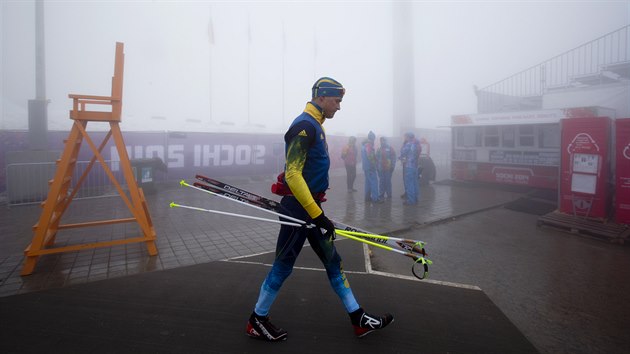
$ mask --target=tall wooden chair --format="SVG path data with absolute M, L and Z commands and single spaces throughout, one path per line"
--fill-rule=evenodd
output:
M 43 210 L 37 223 L 33 226 L 34 234 L 31 244 L 25 249 L 26 258 L 21 275 L 31 275 L 40 256 L 50 254 L 68 252 L 140 242 L 145 242 L 150 256 L 158 255 L 155 243 L 156 235 L 142 189 L 138 187 L 125 146 L 119 124 L 121 120 L 123 88 L 124 58 L 124 43 L 116 43 L 114 73 L 112 80 L 111 96 L 101 96 L 70 94 L 73 104 L 70 117 L 74 122 L 68 137 L 61 157 L 57 162 L 57 168 L 54 178 L 49 182 L 50 186 L 46 201 L 42 203 Z M 132 217 L 68 224 L 59 224 L 62 217 L 96 161 L 98 161 L 131 213 Z M 137 222 L 142 234 L 136 237 L 82 244 L 75 244 L 59 247 L 53 246 L 58 230 L 114 224 L 127 222 Z M 120 166 L 128 192 L 124 191 L 104 159 L 101 152 L 112 137 L 120 159 Z M 79 152 L 83 141 L 87 143 L 94 155 L 71 191 L 70 188 Z M 110 129 L 101 143 L 97 147 L 86 131 L 88 122 L 109 122 Z M 105 106 L 105 110 L 87 110 L 95 105 Z

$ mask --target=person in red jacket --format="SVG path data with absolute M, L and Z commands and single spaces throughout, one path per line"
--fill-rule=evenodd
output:
M 348 143 L 342 150 L 341 157 L 344 163 L 346 169 L 347 177 L 347 186 L 348 192 L 354 192 L 357 190 L 353 188 L 356 177 L 357 149 L 356 144 L 356 137 L 352 136 L 348 139 Z

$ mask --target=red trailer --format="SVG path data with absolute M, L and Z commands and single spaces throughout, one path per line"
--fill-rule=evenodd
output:
M 560 120 L 570 118 L 600 117 L 605 116 L 614 118 L 614 110 L 601 107 L 578 107 L 574 108 L 490 113 L 482 114 L 458 115 L 452 117 L 452 178 L 456 180 L 471 181 L 478 181 L 556 189 L 558 188 L 559 169 L 561 160 L 561 137 Z

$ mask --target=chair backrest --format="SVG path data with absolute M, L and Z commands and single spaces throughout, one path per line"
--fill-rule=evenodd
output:
M 116 44 L 114 74 L 112 78 L 112 89 L 111 96 L 114 100 L 112 103 L 112 115 L 115 117 L 120 118 L 122 110 L 123 79 L 124 73 L 124 43 L 118 42 Z

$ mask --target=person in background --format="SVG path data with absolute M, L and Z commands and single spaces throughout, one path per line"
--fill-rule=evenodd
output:
M 366 140 L 363 142 L 361 151 L 362 159 L 362 166 L 365 178 L 365 201 L 368 202 L 379 203 L 378 192 L 378 181 L 376 167 L 377 164 L 376 159 L 376 155 L 374 143 L 375 141 L 375 134 L 371 131 L 370 131 Z
M 281 225 L 277 240 L 275 260 L 260 288 L 258 299 L 247 323 L 246 333 L 251 337 L 267 341 L 281 341 L 287 339 L 287 331 L 272 324 L 269 318 L 269 312 L 284 282 L 290 275 L 306 239 L 325 267 L 330 285 L 341 301 L 348 314 L 356 336 L 362 337 L 375 330 L 382 329 L 394 320 L 391 314 L 376 316 L 366 313 L 356 300 L 341 265 L 342 260 L 334 244 L 335 224 L 325 215 L 321 205 L 324 200 L 324 195 L 329 186 L 330 159 L 323 125 L 326 119 L 332 119 L 340 107 L 345 91 L 340 82 L 327 77 L 322 77 L 316 81 L 312 88 L 312 99 L 307 103 L 303 112 L 294 119 L 284 136 L 286 165 L 285 170 L 278 178 L 278 182 L 271 187 L 273 192 L 283 196 L 281 200 L 282 213 L 315 225 L 317 227 L 301 227 L 286 225 Z M 310 293 L 311 301 L 321 300 L 318 293 Z
M 416 205 L 418 201 L 419 195 L 418 170 L 419 157 L 421 152 L 421 147 L 419 142 L 415 137 L 413 133 L 409 132 L 405 134 L 403 145 L 401 149 L 400 158 L 403 168 L 403 178 L 405 193 L 405 205 Z
M 392 186 L 391 181 L 396 162 L 396 152 L 388 143 L 386 137 L 380 137 L 380 145 L 376 152 L 377 162 L 377 169 L 379 184 L 379 200 L 390 199 L 392 198 Z
M 346 170 L 347 178 L 347 186 L 348 192 L 355 192 L 354 184 L 356 177 L 357 150 L 356 145 L 356 138 L 352 135 L 348 140 L 348 144 L 343 147 L 341 157 L 343 159 Z

